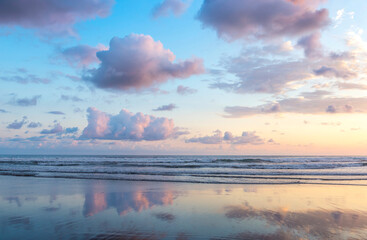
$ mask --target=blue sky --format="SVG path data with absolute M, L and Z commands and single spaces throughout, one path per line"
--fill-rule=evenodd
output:
M 320 1 L 263 0 L 259 1 L 192 0 L 159 0 L 149 1 L 97 0 L 92 5 L 86 0 L 75 3 L 68 1 L 62 3 L 52 0 L 30 0 L 27 7 L 22 1 L 14 0 L 11 7 L 7 2 L 0 3 L 4 17 L 0 19 L 0 111 L 0 153 L 42 153 L 147 154 L 366 154 L 367 130 L 364 125 L 367 110 L 365 65 L 367 60 L 366 15 L 367 5 L 361 0 L 347 2 L 339 0 Z M 115 47 L 110 49 L 110 42 L 114 37 Z M 335 139 L 348 139 L 344 143 Z

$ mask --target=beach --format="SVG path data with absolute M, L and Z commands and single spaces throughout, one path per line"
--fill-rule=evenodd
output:
M 367 239 L 367 190 L 364 186 L 352 185 L 288 184 L 211 184 L 110 180 L 51 178 L 46 178 L 11 176 L 0 176 L 0 231 L 1 239 Z

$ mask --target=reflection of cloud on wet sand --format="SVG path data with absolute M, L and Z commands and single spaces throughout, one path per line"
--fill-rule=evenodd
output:
M 280 227 L 280 229 L 277 235 L 281 234 L 288 237 L 294 237 L 290 239 L 300 239 L 300 237 L 306 238 L 313 237 L 320 237 L 323 239 L 339 239 L 340 231 L 354 232 L 367 227 L 367 213 L 348 210 L 342 211 L 320 210 L 311 210 L 304 212 L 290 212 L 285 209 L 280 211 L 260 210 L 247 206 L 227 206 L 225 215 L 227 218 L 240 220 L 254 218 L 265 220 L 269 224 L 273 226 Z M 285 237 L 279 238 L 273 236 L 273 238 L 259 238 L 262 239 L 289 239 Z M 241 238 L 239 234 L 239 239 L 252 239 L 250 238 Z M 247 232 L 242 235 L 245 236 Z
M 112 207 L 115 208 L 119 215 L 124 215 L 132 211 L 139 212 L 143 211 L 143 210 L 152 208 L 153 206 L 160 205 L 162 206 L 171 205 L 176 197 L 176 194 L 170 191 L 162 192 L 151 192 L 135 191 L 137 192 L 101 193 L 87 193 L 85 196 L 85 200 L 84 204 L 83 211 L 84 216 L 91 216 L 97 213 Z
M 175 220 L 175 216 L 173 214 L 161 212 L 162 213 L 156 213 L 152 215 L 155 216 L 157 219 L 168 222 L 171 222 Z
M 104 234 L 100 234 L 92 238 L 89 239 L 92 240 L 156 240 L 164 238 L 166 236 L 163 234 L 157 234 L 149 232 L 150 233 L 141 232 L 134 230 L 130 230 L 128 231 L 124 231 L 112 233 Z
M 29 217 L 21 216 L 12 216 L 7 218 L 6 224 L 12 226 L 16 228 L 22 228 L 27 230 L 32 229 L 32 225 Z

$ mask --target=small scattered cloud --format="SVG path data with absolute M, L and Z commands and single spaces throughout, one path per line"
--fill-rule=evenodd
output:
M 40 77 L 34 74 L 30 74 L 25 70 L 21 70 L 18 75 L 6 76 L 2 76 L 1 75 L 0 80 L 4 81 L 13 82 L 21 84 L 32 84 L 30 83 L 37 84 L 48 84 L 51 82 L 50 78 L 48 78 Z
M 81 102 L 84 100 L 76 96 L 65 95 L 61 95 L 60 99 L 64 101 L 70 101 L 77 102 Z
M 10 104 L 18 106 L 27 107 L 32 106 L 36 106 L 38 102 L 38 101 L 41 97 L 41 95 L 38 95 L 31 98 L 13 98 L 10 102 Z
M 115 115 L 112 115 L 102 112 L 95 108 L 90 108 L 87 110 L 88 114 L 88 126 L 84 129 L 80 139 L 97 139 L 114 140 L 137 141 L 151 141 L 164 140 L 170 138 L 174 138 L 187 133 L 180 131 L 180 129 L 174 126 L 173 120 L 161 117 L 161 118 L 139 113 L 134 114 L 125 109 L 121 110 L 119 114 Z
M 177 88 L 176 92 L 181 95 L 188 95 L 193 94 L 197 92 L 197 90 L 192 88 L 180 85 Z
M 39 133 L 44 134 L 53 134 L 62 133 L 64 130 L 62 126 L 58 123 L 54 125 L 53 128 L 49 129 L 44 129 Z
M 152 13 L 153 18 L 155 18 L 167 16 L 172 13 L 173 14 L 177 17 L 184 13 L 191 3 L 191 0 L 163 0 L 160 4 L 156 5 Z
M 178 107 L 174 104 L 167 104 L 169 105 L 164 105 L 159 107 L 155 109 L 152 110 L 154 111 L 171 111 L 175 109 L 176 108 Z
M 39 122 L 30 122 L 27 127 L 28 128 L 37 128 L 42 126 L 43 125 Z
M 71 128 L 66 128 L 64 132 L 66 134 L 73 134 L 78 132 L 79 130 L 79 128 L 77 127 L 73 127 Z
M 97 52 L 97 56 L 101 63 L 98 68 L 89 69 L 83 76 L 83 80 L 91 83 L 100 88 L 124 90 L 137 90 L 146 89 L 158 85 L 171 79 L 179 78 L 183 79 L 194 75 L 204 73 L 203 61 L 197 58 L 193 58 L 189 60 L 174 62 L 176 56 L 169 50 L 164 48 L 162 43 L 154 40 L 150 35 L 132 34 L 122 38 L 114 37 L 110 42 L 110 46 L 109 50 Z
M 27 123 L 27 117 L 22 117 L 24 118 L 20 121 L 16 120 L 8 125 L 7 126 L 8 129 L 21 129 L 23 126 L 24 125 Z
M 47 114 L 60 115 L 65 115 L 65 113 L 60 111 L 50 111 L 46 113 L 49 113 Z

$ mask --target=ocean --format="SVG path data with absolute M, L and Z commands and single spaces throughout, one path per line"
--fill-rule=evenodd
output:
M 328 184 L 367 185 L 367 156 L 222 156 L 172 156 L 118 156 L 114 155 L 94 156 L 80 155 L 76 156 L 58 155 L 0 155 L 0 175 L 25 176 L 60 178 L 95 179 L 143 181 L 205 183 L 240 184 Z

